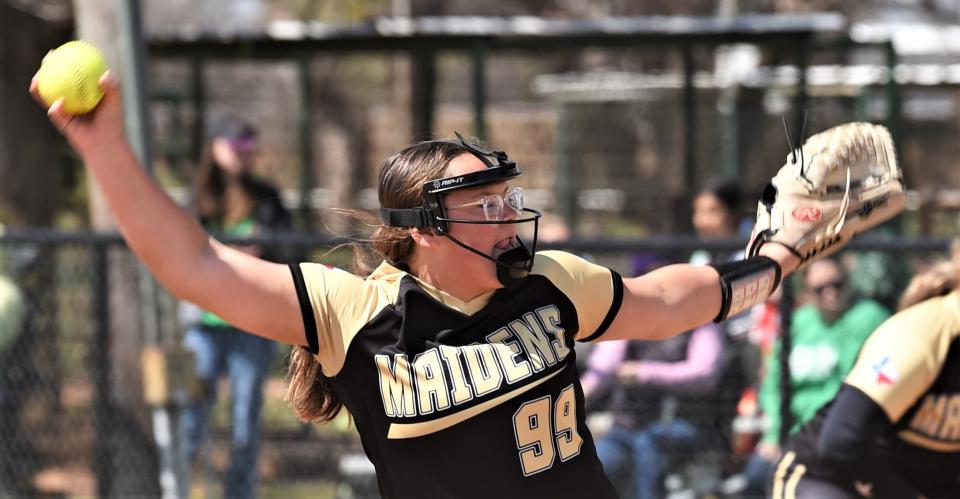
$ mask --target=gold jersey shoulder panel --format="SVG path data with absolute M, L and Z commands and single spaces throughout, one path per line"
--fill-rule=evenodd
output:
M 542 275 L 548 279 L 566 295 L 574 305 L 580 324 L 575 340 L 590 337 L 601 325 L 614 303 L 615 289 L 610 269 L 594 264 L 578 256 L 560 251 L 543 251 L 536 254 L 531 274 Z
M 385 263 L 380 266 L 366 279 L 343 270 L 317 263 L 300 263 L 300 267 L 316 323 L 319 351 L 316 356 L 327 376 L 335 376 L 342 368 L 347 350 L 356 333 L 384 308 L 396 300 L 401 279 L 405 273 Z
M 951 345 L 960 334 L 960 294 L 954 292 L 947 295 L 930 299 L 897 313 L 881 325 L 870 337 L 865 344 L 854 367 L 845 382 L 863 392 L 883 408 L 890 420 L 896 422 L 912 407 L 938 377 L 946 361 Z

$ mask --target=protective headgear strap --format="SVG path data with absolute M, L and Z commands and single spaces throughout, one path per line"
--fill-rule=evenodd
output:
M 423 228 L 433 225 L 432 218 L 424 207 L 419 207 L 412 209 L 401 209 L 385 208 L 381 207 L 380 212 L 382 221 L 387 225 L 393 227 L 404 227 Z

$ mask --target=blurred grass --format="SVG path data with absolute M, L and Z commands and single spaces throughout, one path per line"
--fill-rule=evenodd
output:
M 264 480 L 260 485 L 259 498 L 264 499 L 335 499 L 337 495 L 337 484 L 328 480 L 295 481 L 273 480 Z M 219 483 L 209 483 L 205 484 L 195 482 L 190 492 L 190 499 L 208 499 L 224 496 Z
M 332 482 L 319 480 L 313 481 L 298 481 L 294 482 L 278 480 L 261 482 L 258 496 L 262 499 L 333 499 L 337 497 L 337 484 Z M 222 492 L 218 486 L 211 486 L 209 490 L 205 489 L 202 485 L 195 484 L 190 493 L 190 499 L 209 499 L 222 497 Z
M 332 499 L 336 497 L 336 485 L 328 481 L 313 481 L 309 482 L 289 482 L 265 483 L 261 486 L 260 497 L 263 499 Z

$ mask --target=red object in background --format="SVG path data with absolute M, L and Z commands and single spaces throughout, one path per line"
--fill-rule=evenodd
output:
M 737 416 L 755 416 L 759 415 L 758 397 L 757 390 L 752 387 L 747 387 L 742 393 L 739 401 L 737 405 Z
M 779 302 L 774 300 L 768 300 L 763 303 L 755 306 L 752 312 L 753 323 L 750 333 L 750 341 L 758 345 L 764 359 L 773 349 L 774 342 L 779 333 L 781 323 L 780 319 Z
M 744 456 L 751 454 L 762 436 L 763 428 L 763 419 L 760 412 L 757 390 L 751 387 L 744 390 L 737 405 L 737 415 L 733 422 L 732 450 L 735 455 Z

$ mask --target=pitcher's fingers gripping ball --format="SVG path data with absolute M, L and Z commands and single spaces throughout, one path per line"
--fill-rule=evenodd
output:
M 107 65 L 101 51 L 91 44 L 83 41 L 71 41 L 55 49 L 45 57 L 37 74 L 37 89 L 40 96 L 48 106 L 63 98 L 63 110 L 69 114 L 84 114 L 92 110 L 99 103 L 103 96 L 99 83 L 100 78 L 107 70 Z
M 800 149 L 788 155 L 787 161 L 763 192 L 758 208 L 757 221 L 747 250 L 750 257 L 756 255 L 762 245 L 769 242 L 779 243 L 793 250 L 801 259 L 801 267 L 839 249 L 853 237 L 891 218 L 903 210 L 906 202 L 902 174 L 898 166 L 892 139 L 888 130 L 882 126 L 859 122 L 840 125 L 810 137 Z

